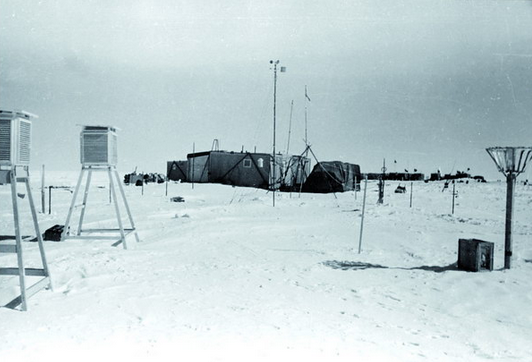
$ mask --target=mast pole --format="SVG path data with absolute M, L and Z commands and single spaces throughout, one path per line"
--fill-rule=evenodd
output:
M 293 106 L 294 102 L 292 99 L 291 104 L 290 114 L 289 125 L 288 140 L 287 144 L 287 148 L 286 153 L 289 154 L 290 141 L 291 135 L 292 118 L 293 112 Z
M 273 140 L 272 163 L 272 187 L 273 203 L 273 207 L 275 207 L 275 199 L 276 177 L 276 158 L 275 160 L 276 154 L 276 95 L 277 73 L 277 65 L 279 64 L 279 60 L 274 61 L 270 59 L 270 63 L 274 65 L 274 88 L 273 111 Z

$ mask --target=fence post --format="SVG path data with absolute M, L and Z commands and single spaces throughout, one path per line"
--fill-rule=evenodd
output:
M 363 197 L 363 203 L 361 219 L 360 233 L 359 240 L 359 245 L 358 252 L 360 255 L 361 251 L 362 242 L 363 228 L 364 223 L 365 207 L 366 201 L 367 181 L 367 175 L 365 178 L 365 185 Z

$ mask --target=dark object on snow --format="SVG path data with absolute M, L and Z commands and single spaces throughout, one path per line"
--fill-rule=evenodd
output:
M 406 193 L 406 187 L 404 186 L 399 185 L 395 190 L 395 193 Z
M 47 229 L 43 235 L 43 239 L 45 240 L 52 241 L 61 241 L 61 236 L 63 232 L 64 228 L 64 225 L 59 225 L 57 224 L 51 227 L 52 228 Z
M 143 186 L 144 182 L 143 180 L 139 179 L 135 182 L 135 186 Z
M 170 201 L 173 202 L 185 202 L 185 199 L 183 197 L 177 196 L 178 197 L 174 197 L 170 198 Z
M 359 189 L 360 182 L 362 177 L 359 165 L 341 162 L 339 161 L 331 161 L 329 162 L 321 162 L 314 166 L 312 171 L 304 183 L 302 190 L 303 192 L 320 193 L 343 192 Z
M 494 247 L 494 243 L 475 239 L 459 239 L 458 268 L 463 270 L 476 272 L 479 271 L 493 271 Z

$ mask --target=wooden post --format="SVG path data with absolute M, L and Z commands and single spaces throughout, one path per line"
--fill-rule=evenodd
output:
M 506 176 L 507 182 L 507 188 L 506 211 L 505 238 L 505 254 L 504 269 L 511 269 L 512 245 L 512 235 L 513 211 L 514 191 L 514 187 L 516 178 L 515 173 L 511 172 Z
M 411 182 L 411 186 L 410 199 L 410 208 L 412 208 L 413 194 L 413 182 Z
M 453 179 L 453 183 L 452 200 L 452 213 L 454 216 L 455 202 L 455 182 Z
M 45 166 L 43 163 L 42 167 L 41 182 L 41 204 L 42 208 L 41 208 L 43 215 L 45 212 Z
M 52 190 L 53 186 L 49 186 L 48 190 L 49 192 L 48 191 L 49 195 L 49 199 L 48 202 L 49 210 L 48 214 L 51 214 L 52 197 Z
M 168 176 L 166 179 L 166 183 L 165 188 L 166 186 L 165 192 L 165 196 L 169 195 L 168 194 Z
M 357 178 L 358 177 L 354 176 L 354 182 L 355 196 L 355 200 L 357 200 Z
M 193 142 L 193 151 L 192 164 L 192 168 L 191 179 L 192 189 L 194 189 L 194 183 L 195 165 L 195 155 L 194 157 L 195 151 L 195 142 Z
M 358 252 L 360 255 L 361 251 L 362 242 L 363 228 L 364 222 L 365 208 L 366 200 L 367 182 L 368 180 L 366 175 L 365 180 L 365 186 L 363 196 L 363 204 L 362 209 L 361 222 L 359 240 L 359 245 Z

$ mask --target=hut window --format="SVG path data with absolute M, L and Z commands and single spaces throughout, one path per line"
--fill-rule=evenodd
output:
M 249 159 L 245 159 L 243 162 L 243 166 L 246 168 L 251 168 L 251 160 Z
M 257 161 L 258 165 L 259 168 L 263 168 L 264 164 L 264 162 L 263 158 L 259 158 Z

